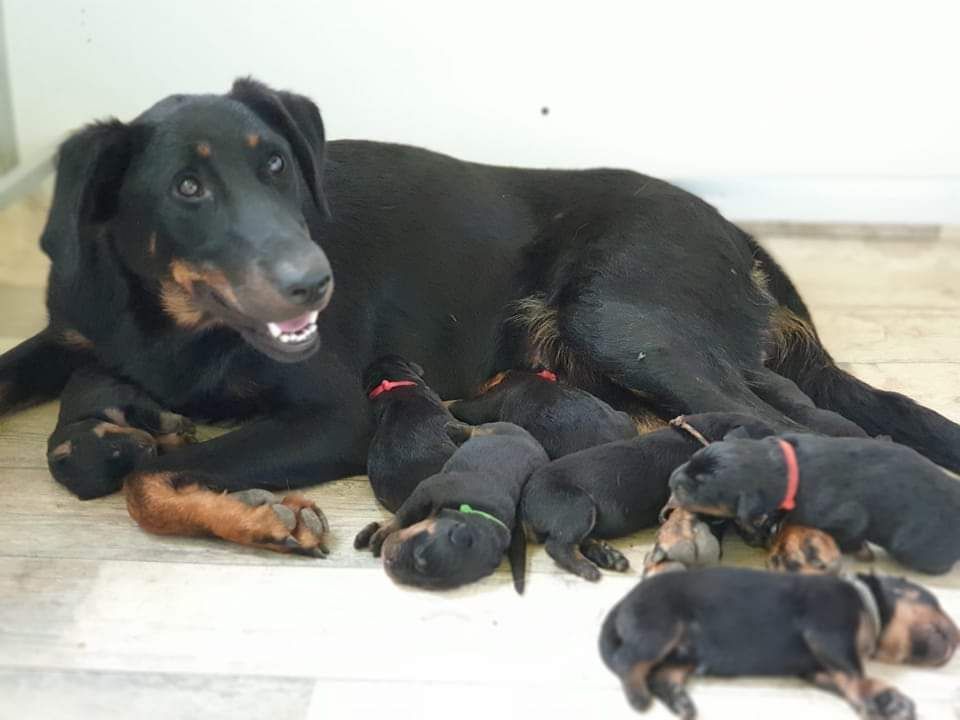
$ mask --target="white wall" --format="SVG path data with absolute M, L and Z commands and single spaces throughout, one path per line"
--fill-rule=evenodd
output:
M 267 82 L 309 94 L 321 105 L 330 137 L 364 137 L 413 143 L 483 162 L 562 167 L 619 165 L 686 182 L 736 217 L 960 222 L 960 52 L 960 2 L 693 2 L 441 0 L 364 2 L 132 0 L 3 0 L 20 155 L 28 156 L 83 121 L 111 114 L 128 119 L 168 92 L 225 91 L 234 76 L 251 73 Z

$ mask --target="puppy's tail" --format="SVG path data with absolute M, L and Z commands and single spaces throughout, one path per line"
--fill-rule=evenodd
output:
M 819 407 L 837 412 L 861 427 L 871 436 L 888 435 L 896 442 L 910 446 L 934 462 L 955 472 L 960 471 L 960 426 L 934 411 L 899 393 L 876 389 L 838 367 L 821 342 L 808 311 L 786 274 L 767 253 L 753 243 L 758 267 L 767 278 L 767 288 L 779 304 L 772 313 L 766 363 L 769 368 L 795 382 Z
M 519 504 L 511 537 L 511 542 L 508 550 L 508 554 L 514 586 L 517 593 L 522 595 L 525 589 L 525 580 L 527 557 L 527 539 L 524 525 L 520 516 Z
M 73 371 L 92 360 L 89 341 L 73 331 L 61 333 L 49 327 L 0 356 L 0 416 L 50 400 L 59 395 Z

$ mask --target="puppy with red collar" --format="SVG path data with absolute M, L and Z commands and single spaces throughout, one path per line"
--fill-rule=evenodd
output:
M 496 376 L 486 384 L 486 391 L 475 398 L 452 403 L 449 409 L 457 419 L 475 425 L 499 421 L 512 423 L 524 428 L 541 443 L 551 460 L 582 450 L 614 441 L 631 439 L 639 435 L 635 422 L 628 414 L 616 410 L 598 398 L 581 389 L 558 381 L 557 375 L 547 369 L 539 371 L 509 370 Z
M 960 482 L 909 447 L 886 441 L 858 438 L 836 438 L 802 434 L 790 434 L 758 440 L 730 436 L 699 451 L 673 472 L 669 482 L 672 494 L 666 507 L 682 507 L 700 514 L 733 518 L 744 527 L 766 526 L 776 514 L 785 513 L 789 523 L 813 527 L 831 534 L 843 552 L 856 552 L 868 541 L 884 548 L 895 559 L 911 569 L 933 574 L 947 573 L 960 559 Z
M 377 500 L 389 511 L 396 512 L 421 481 L 439 472 L 458 447 L 449 434 L 463 427 L 448 411 L 437 394 L 424 381 L 422 367 L 397 355 L 387 355 L 376 360 L 364 372 L 364 383 L 376 428 L 368 451 L 367 474 Z

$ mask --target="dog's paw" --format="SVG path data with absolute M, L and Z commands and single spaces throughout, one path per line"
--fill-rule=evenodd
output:
M 629 561 L 619 550 L 604 542 L 593 539 L 588 539 L 580 544 L 581 553 L 591 562 L 602 569 L 620 572 L 625 572 L 630 568 Z
M 655 545 L 645 562 L 648 568 L 667 562 L 679 563 L 687 567 L 714 564 L 718 563 L 720 558 L 720 544 L 708 525 L 693 513 L 679 508 L 672 511 L 657 533 Z
M 253 489 L 230 494 L 230 497 L 252 507 L 259 508 L 264 507 L 269 509 L 285 530 L 285 533 L 278 533 L 272 526 L 270 533 L 258 544 L 273 550 L 316 557 L 326 557 L 328 552 L 325 542 L 329 529 L 329 525 L 324 514 L 316 504 L 304 496 L 295 494 L 280 498 L 268 491 L 259 489 Z
M 354 542 L 354 548 L 360 550 L 368 548 L 373 536 L 381 527 L 380 523 L 376 522 L 371 522 L 359 531 L 355 537 Z
M 914 704 L 912 700 L 894 688 L 886 688 L 865 699 L 863 716 L 868 720 L 915 720 L 916 716 Z
M 777 571 L 813 574 L 834 574 L 840 571 L 842 562 L 840 550 L 831 536 L 819 530 L 803 526 L 787 525 L 781 529 L 769 553 L 767 560 L 768 567 Z

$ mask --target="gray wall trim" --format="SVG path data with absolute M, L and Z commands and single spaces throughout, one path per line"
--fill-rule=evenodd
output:
M 11 88 L 9 80 L 7 49 L 2 0 L 0 0 L 0 173 L 5 172 L 15 166 L 18 160 L 17 141 L 14 123 L 14 115 Z

